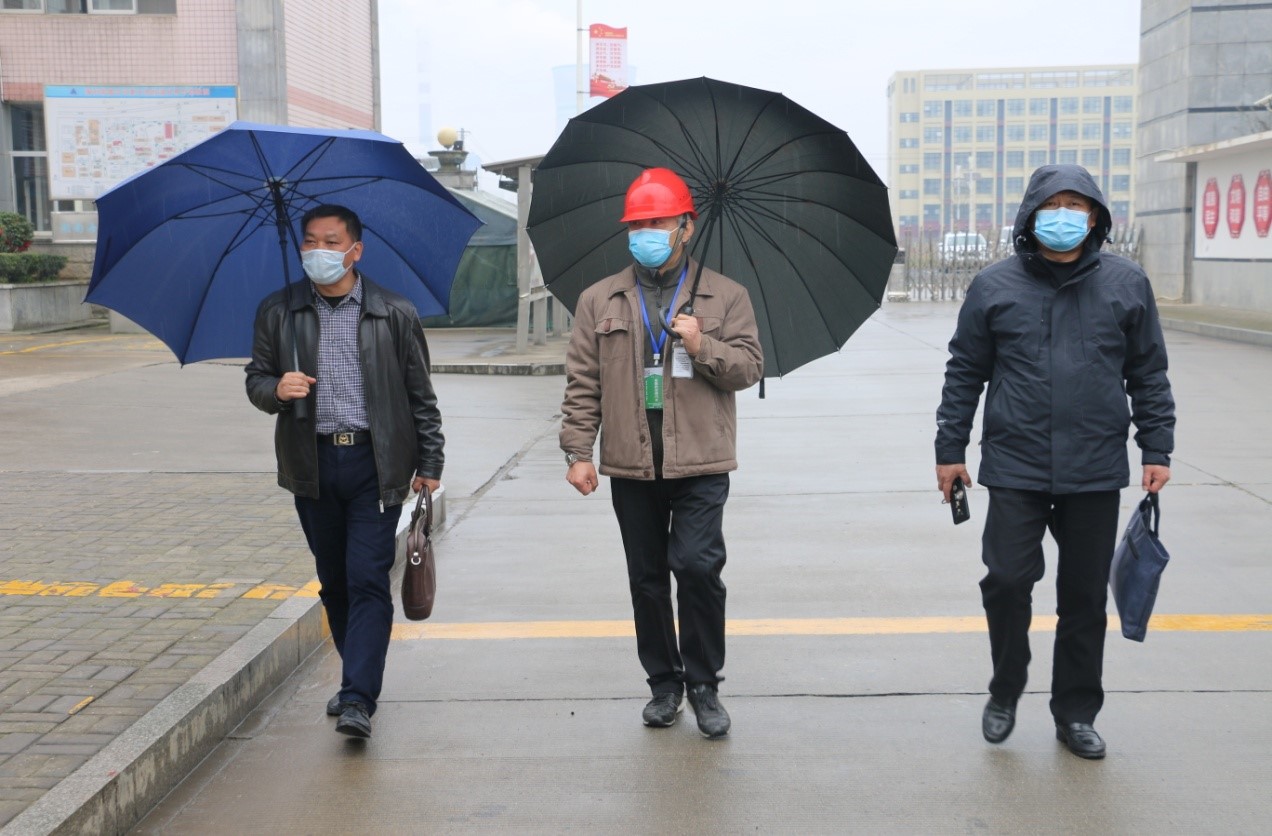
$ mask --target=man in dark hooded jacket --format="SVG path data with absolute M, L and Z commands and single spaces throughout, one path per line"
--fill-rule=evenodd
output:
M 964 458 L 977 405 L 986 384 L 979 481 L 990 489 L 981 550 L 988 572 L 980 584 L 989 628 L 993 673 L 981 724 L 984 737 L 993 744 L 1005 740 L 1014 727 L 1017 702 L 1027 683 L 1032 587 L 1044 574 L 1042 539 L 1049 528 L 1058 545 L 1056 630 L 1050 706 L 1058 739 L 1081 758 L 1103 758 L 1106 744 L 1092 726 L 1103 701 L 1102 672 L 1108 577 L 1117 535 L 1120 489 L 1130 483 L 1125 441 L 1132 421 L 1143 464 L 1142 488 L 1155 493 L 1169 481 L 1175 408 L 1167 375 L 1167 358 L 1152 288 L 1140 265 L 1100 249 L 1112 224 L 1103 196 L 1087 170 L 1075 165 L 1049 165 L 1034 172 L 1014 225 L 1015 255 L 983 269 L 969 286 L 949 350 L 935 446 L 938 486 L 948 502 L 955 478 L 972 486 Z

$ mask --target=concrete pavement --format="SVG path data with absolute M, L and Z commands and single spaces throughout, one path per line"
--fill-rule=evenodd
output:
M 63 601 L 58 593 L 5 596 L 0 626 L 7 668 L 25 676 L 0 692 L 0 747 L 13 738 L 10 696 L 53 693 L 33 675 L 57 642 L 88 642 L 120 602 L 166 604 L 166 613 L 119 612 L 134 633 L 187 620 L 151 645 L 222 653 L 172 689 L 92 756 L 30 751 L 79 716 L 124 727 L 131 718 L 111 696 L 154 670 L 143 660 L 73 714 L 54 699 L 32 713 L 53 724 L 0 763 L 4 776 L 73 767 L 16 808 L 12 832 L 116 832 L 217 741 L 225 740 L 139 827 L 139 832 L 664 832 L 668 829 L 781 832 L 1123 831 L 1259 830 L 1267 822 L 1272 730 L 1268 536 L 1272 483 L 1266 475 L 1272 352 L 1175 332 L 1168 336 L 1182 426 L 1162 532 L 1175 558 L 1164 582 L 1158 613 L 1256 617 L 1183 620 L 1179 631 L 1156 628 L 1144 646 L 1109 637 L 1107 706 L 1100 721 L 1111 755 L 1100 765 L 1077 761 L 1054 742 L 1044 704 L 1050 640 L 1040 617 L 1031 687 L 1016 734 L 1002 747 L 988 747 L 976 731 L 989 654 L 976 620 L 977 541 L 985 494 L 972 490 L 973 524 L 953 529 L 931 486 L 931 419 L 955 306 L 947 304 L 888 305 L 839 353 L 740 398 L 741 462 L 727 516 L 731 634 L 724 698 L 736 721 L 733 735 L 721 744 L 700 740 L 689 712 L 674 730 L 641 728 L 644 681 L 624 626 L 630 606 L 607 492 L 582 500 L 566 487 L 555 437 L 561 378 L 438 375 L 448 438 L 448 525 L 439 537 L 441 592 L 432 622 L 397 626 L 375 738 L 365 747 L 335 736 L 321 710 L 339 674 L 333 652 L 304 653 L 321 635 L 313 598 L 303 597 L 311 574 L 286 495 L 272 486 L 269 421 L 245 404 L 237 367 L 144 365 L 84 379 L 62 368 L 0 402 L 0 421 L 25 433 L 0 440 L 4 541 L 0 561 L 66 581 L 74 570 L 102 588 L 124 576 L 147 591 L 134 598 L 66 597 L 73 605 L 99 607 L 65 635 L 30 640 L 48 621 L 23 612 L 10 624 L 11 603 Z M 133 507 L 179 514 L 209 505 L 185 542 L 164 541 L 171 519 L 148 520 Z M 83 497 L 100 497 L 99 525 L 118 524 L 114 538 L 82 533 L 72 517 Z M 166 582 L 207 589 L 231 581 L 242 583 L 212 598 L 150 596 Z M 77 536 L 81 542 L 127 541 L 105 560 L 59 546 Z M 112 748 L 130 778 L 112 785 L 90 769 Z M 244 594 L 267 583 L 294 589 L 291 598 L 261 605 Z M 191 554 L 216 561 L 224 549 L 234 569 L 204 578 Z M 82 650 L 87 667 L 122 638 L 109 635 Z M 235 721 L 276 681 L 284 684 L 235 729 Z M 451 356 L 491 350 L 478 333 Z M 1038 614 L 1054 607 L 1046 581 L 1036 591 Z M 434 362 L 445 360 L 444 335 L 433 332 Z M 271 574 L 230 575 L 257 562 Z M 10 533 L 32 539 L 10 549 Z

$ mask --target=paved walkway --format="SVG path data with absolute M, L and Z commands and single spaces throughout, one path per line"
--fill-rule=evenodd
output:
M 211 362 L 180 369 L 154 339 L 91 328 L 50 334 L 0 335 L 0 451 L 0 824 L 11 821 L 13 832 L 111 832 L 128 827 L 309 656 L 323 636 L 309 556 L 301 544 L 289 497 L 274 485 L 271 422 L 245 403 L 241 367 Z M 496 571 L 520 584 L 451 599 L 445 618 L 413 635 L 404 623 L 393 646 L 399 655 L 432 638 L 427 629 L 497 622 L 536 625 L 559 616 L 572 588 L 526 572 L 522 552 L 541 556 L 613 535 L 603 502 L 569 505 L 569 515 L 530 529 L 541 493 L 561 488 L 554 438 L 561 380 L 541 378 L 559 372 L 564 346 L 559 337 L 517 355 L 510 331 L 430 331 L 434 365 L 441 371 L 519 374 L 519 380 L 476 374 L 438 374 L 448 433 L 448 529 L 469 523 L 461 551 L 471 552 L 472 567 L 453 566 L 454 583 L 481 590 L 477 573 Z M 851 472 L 817 463 L 791 471 L 792 439 L 760 429 L 786 421 L 775 401 L 748 403 L 743 445 L 754 444 L 735 490 L 743 497 L 775 496 L 786 518 L 823 494 L 871 511 L 845 529 L 825 524 L 840 512 L 808 517 L 806 528 L 889 556 L 894 533 L 907 527 L 893 500 L 913 512 L 908 494 L 931 467 L 911 474 L 908 459 L 926 460 L 931 428 L 905 416 L 929 413 L 953 306 L 915 305 L 887 307 L 853 342 L 877 359 L 868 372 L 802 373 L 769 387 L 780 408 L 817 413 L 824 397 L 848 382 L 861 407 L 846 419 L 808 415 L 800 430 L 820 437 Z M 499 655 L 490 671 L 474 670 L 430 644 L 430 655 L 396 662 L 398 671 L 459 665 L 467 678 L 430 691 L 437 700 L 525 689 L 524 659 Z M 1177 479 L 1195 484 L 1235 484 L 1263 510 L 1214 508 L 1216 514 L 1265 514 L 1272 488 L 1248 471 L 1251 451 L 1219 445 L 1202 471 L 1180 466 Z M 1235 384 L 1257 398 L 1259 387 L 1207 371 L 1194 387 L 1198 398 L 1181 402 L 1181 414 L 1234 441 L 1250 431 L 1235 417 L 1267 413 L 1219 406 Z M 819 599 L 844 577 L 831 547 L 808 555 L 795 587 L 775 586 L 771 619 L 799 600 Z M 847 600 L 870 600 L 863 612 L 915 617 L 956 612 L 938 600 L 871 600 L 894 569 L 880 565 L 852 575 Z M 742 500 L 743 535 L 790 559 L 763 525 L 775 509 Z M 863 448 L 853 430 L 868 414 L 900 416 L 895 438 Z M 156 813 L 179 832 L 226 832 L 246 820 L 205 818 L 207 831 L 178 820 L 171 808 Z M 616 723 L 629 721 L 631 691 L 601 682 L 581 687 L 622 704 Z M 575 613 L 562 638 L 574 637 L 578 622 L 615 619 L 612 600 Z M 292 679 L 287 692 L 307 710 L 328 697 L 322 687 Z M 918 389 L 904 352 L 921 345 L 933 366 Z M 560 555 L 575 561 L 581 590 L 593 583 L 589 549 Z M 786 692 L 819 695 L 825 687 L 795 668 Z M 946 527 L 917 534 L 929 556 L 951 541 Z M 600 653 L 626 673 L 632 662 L 625 644 Z M 731 572 L 743 590 L 772 582 L 740 568 Z M 311 658 L 321 683 L 331 679 L 328 653 Z M 1238 612 L 1207 594 L 1199 613 Z M 1258 594 L 1245 613 L 1258 618 L 1272 610 Z M 980 692 L 980 671 L 952 691 Z M 893 688 L 898 684 L 867 669 L 864 680 Z M 270 711 L 298 710 L 284 693 Z M 763 636 L 820 629 L 787 625 Z M 789 668 L 789 647 L 768 665 Z M 900 685 L 921 694 L 935 690 L 917 681 Z M 479 813 L 455 830 L 482 829 Z M 512 826 L 491 806 L 486 821 Z M 758 750 L 756 765 L 783 753 Z M 595 821 L 622 822 L 611 808 Z M 790 481 L 802 473 L 812 477 L 803 489 Z M 940 656 L 927 660 L 934 671 L 949 663 Z M 552 829 L 532 816 L 526 829 Z M 1166 724 L 1136 731 L 1164 735 Z M 821 716 L 814 700 L 803 716 Z M 578 650 L 566 642 L 562 663 Z M 817 647 L 795 645 L 796 657 Z M 905 333 L 895 346 L 883 338 Z

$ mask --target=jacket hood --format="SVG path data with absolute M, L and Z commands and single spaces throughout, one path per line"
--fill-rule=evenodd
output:
M 1098 250 L 1107 238 L 1112 226 L 1110 213 L 1103 195 L 1094 179 L 1086 169 L 1077 165 L 1043 165 L 1033 173 L 1018 212 L 1013 230 L 1013 240 L 1016 251 L 1035 252 L 1038 246 L 1032 230 L 1031 218 L 1038 207 L 1053 195 L 1063 191 L 1073 191 L 1086 197 L 1095 203 L 1097 216 L 1095 226 L 1084 243 L 1085 248 Z

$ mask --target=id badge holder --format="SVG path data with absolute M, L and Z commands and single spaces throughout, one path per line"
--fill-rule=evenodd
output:
M 664 403 L 664 392 L 663 371 L 660 365 L 644 368 L 644 400 L 646 409 L 663 409 Z
M 672 368 L 672 377 L 679 379 L 693 379 L 694 373 L 692 358 L 688 354 L 684 347 L 683 342 L 678 341 L 673 344 L 671 368 Z

